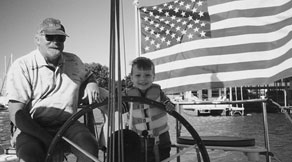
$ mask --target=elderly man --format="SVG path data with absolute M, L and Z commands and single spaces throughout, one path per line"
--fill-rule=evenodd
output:
M 22 57 L 17 59 L 12 65 L 9 71 L 7 81 L 7 94 L 9 101 L 9 105 L 10 118 L 16 127 L 12 141 L 15 143 L 17 154 L 21 162 L 43 162 L 46 156 L 46 152 L 54 136 L 58 130 L 69 117 L 77 111 L 77 107 L 79 95 L 80 86 L 85 84 L 85 87 L 83 99 L 88 97 L 89 103 L 96 102 L 100 102 L 106 98 L 107 94 L 102 91 L 102 94 L 94 78 L 90 72 L 86 71 L 85 67 L 79 57 L 71 53 L 63 52 L 65 39 L 69 36 L 65 33 L 65 29 L 59 20 L 52 18 L 46 18 L 40 25 L 40 27 L 35 37 L 35 41 L 37 49 Z M 82 123 L 76 122 L 65 132 L 65 136 L 81 147 L 96 157 L 98 156 L 98 147 L 96 139 Z M 59 161 L 63 159 L 63 151 L 71 151 L 76 155 L 79 161 L 85 162 L 91 160 L 80 152 L 69 145 L 64 145 L 61 147 L 57 147 L 53 159 Z

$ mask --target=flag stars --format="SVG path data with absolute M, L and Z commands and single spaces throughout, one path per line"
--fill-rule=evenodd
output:
M 157 28 L 159 28 L 160 24 L 156 23 L 154 26 Z
M 188 29 L 191 29 L 193 26 L 193 24 L 189 24 L 187 25 Z
M 176 16 L 174 15 L 170 17 L 172 18 L 170 19 L 175 20 L 176 18 Z
M 160 49 L 160 44 L 156 44 L 155 47 L 156 45 L 156 49 Z
M 157 38 L 161 37 L 160 36 L 160 34 L 158 33 L 154 36 Z
M 171 38 L 175 38 L 176 34 L 174 33 L 172 33 L 171 36 Z
M 204 16 L 204 12 L 200 11 L 199 14 L 200 17 L 203 17 Z
M 140 9 L 141 15 L 141 21 L 144 25 L 141 29 L 146 33 L 142 40 L 145 44 L 142 48 L 145 53 L 150 52 L 173 46 L 182 43 L 182 40 L 187 41 L 192 41 L 198 39 L 203 39 L 208 37 L 209 27 L 209 14 L 206 10 L 204 13 L 203 7 L 205 7 L 205 1 L 201 0 L 173 0 L 173 2 L 165 3 L 161 5 L 151 6 L 147 7 L 143 7 Z
M 199 30 L 198 26 L 197 28 L 196 26 L 193 30 L 194 32 L 198 32 Z
M 167 36 L 168 35 L 170 34 L 170 30 L 166 30 L 165 32 Z
M 149 29 L 148 25 L 147 27 L 146 25 L 144 28 L 145 31 L 148 31 Z
M 159 15 L 155 15 L 155 19 L 159 19 L 161 17 Z
M 181 15 L 184 17 L 186 14 L 186 12 L 182 11 Z
M 202 31 L 201 33 L 200 31 L 200 36 L 202 37 L 206 37 L 206 32 Z
M 187 4 L 185 7 L 187 10 L 190 9 L 190 4 Z
M 192 15 L 189 15 L 188 19 L 189 21 L 193 20 L 193 19 Z
M 152 11 L 148 13 L 150 14 L 148 15 L 153 16 L 154 15 Z
M 196 13 L 197 12 L 197 8 L 194 7 L 192 10 L 192 13 Z
M 169 17 L 169 12 L 165 12 L 165 16 L 168 17 Z
M 187 39 L 192 39 L 193 38 L 193 34 L 189 33 L 187 37 L 189 38 Z
M 181 33 L 184 35 L 187 33 L 186 29 L 185 31 L 184 29 Z
M 193 22 L 196 24 L 197 24 L 201 21 L 198 19 L 197 19 Z
M 182 1 L 178 4 L 181 6 L 185 5 L 184 4 L 184 2 Z
M 201 1 L 197 2 L 198 7 L 199 6 L 202 6 L 204 4 L 202 3 L 204 2 Z
M 150 49 L 150 47 L 149 46 L 145 46 L 144 50 L 145 48 L 145 51 L 149 51 Z

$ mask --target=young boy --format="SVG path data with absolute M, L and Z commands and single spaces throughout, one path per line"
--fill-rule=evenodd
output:
M 141 143 L 143 151 L 147 148 L 147 153 L 143 152 L 141 154 L 142 160 L 143 162 L 145 158 L 147 162 L 159 161 L 164 160 L 170 156 L 171 143 L 170 139 L 168 122 L 167 113 L 160 109 L 151 105 L 144 104 L 138 103 L 129 104 L 130 117 L 129 128 L 137 133 L 141 138 L 142 143 Z M 143 57 L 139 57 L 132 61 L 131 79 L 133 86 L 125 91 L 126 96 L 139 96 L 143 97 L 160 102 L 165 103 L 167 111 L 174 111 L 175 109 L 174 105 L 170 101 L 168 97 L 164 94 L 159 85 L 153 83 L 155 76 L 155 68 L 153 63 L 150 59 Z

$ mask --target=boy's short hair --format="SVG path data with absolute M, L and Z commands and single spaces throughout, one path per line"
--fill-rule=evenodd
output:
M 153 73 L 155 74 L 155 68 L 154 64 L 151 59 L 144 57 L 138 57 L 132 61 L 131 68 L 132 66 L 131 71 L 131 75 L 133 71 L 133 67 L 136 65 L 138 69 L 149 70 L 153 69 Z

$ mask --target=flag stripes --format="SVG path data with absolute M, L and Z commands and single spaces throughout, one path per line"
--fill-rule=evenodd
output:
M 227 0 L 208 0 L 208 10 L 210 18 L 210 22 L 211 38 L 199 39 L 179 44 L 163 49 L 143 54 L 141 55 L 152 59 L 156 66 L 156 83 L 160 84 L 167 93 L 180 92 L 188 90 L 233 86 L 252 85 L 271 83 L 275 81 L 292 75 L 291 67 L 292 59 L 291 42 L 292 32 L 292 1 L 288 0 L 245 0 L 241 1 Z M 185 0 L 186 4 L 189 1 Z

